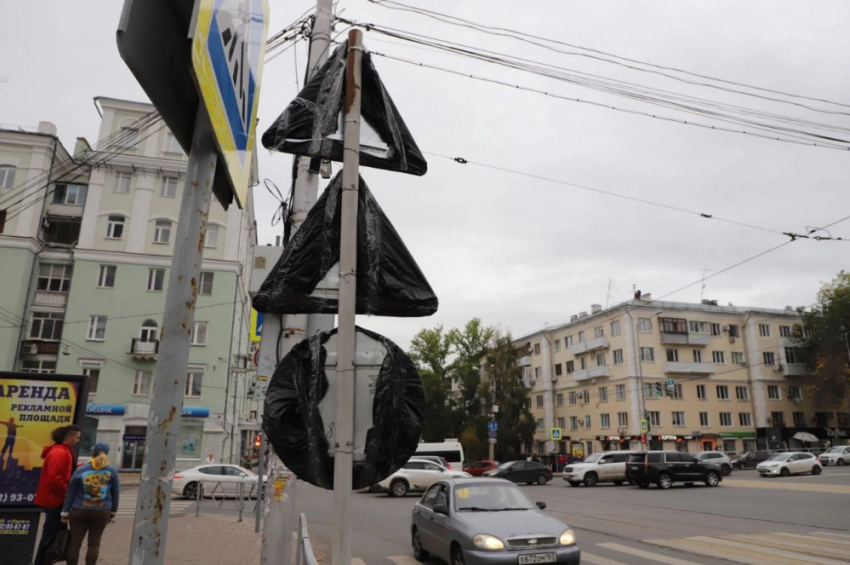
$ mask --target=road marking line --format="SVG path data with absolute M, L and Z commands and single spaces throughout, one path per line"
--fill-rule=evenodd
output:
M 355 557 L 351 558 L 351 565 L 366 565 L 366 563 L 360 558 Z
M 850 539 L 850 535 L 832 532 L 813 532 L 812 535 L 816 536 L 837 537 L 843 539 Z
M 387 559 L 394 562 L 398 565 L 418 565 L 419 563 L 413 556 L 407 555 L 397 555 L 395 556 L 388 556 Z
M 795 540 L 791 538 L 785 538 L 768 534 L 758 535 L 738 534 L 740 535 L 724 536 L 724 539 L 735 540 L 745 542 L 750 542 L 759 545 L 781 549 L 796 551 L 802 551 L 810 555 L 814 555 L 823 557 L 842 558 L 846 556 L 848 552 L 848 548 L 829 548 L 820 546 L 814 547 L 811 542 L 806 542 L 802 540 Z
M 763 478 L 763 481 L 749 480 L 740 480 L 729 479 L 722 481 L 721 486 L 730 487 L 765 489 L 802 491 L 836 494 L 850 494 L 850 486 L 838 485 L 812 484 L 781 482 L 781 479 L 775 477 L 771 478 Z
M 791 560 L 770 560 L 766 559 L 764 554 L 741 550 L 734 553 L 728 551 L 728 548 L 720 548 L 716 545 L 692 541 L 678 540 L 643 540 L 647 543 L 675 549 L 682 551 L 744 564 L 745 565 L 796 565 L 800 562 Z
M 805 535 L 781 532 L 774 533 L 774 535 L 804 540 L 810 543 L 816 542 L 820 545 L 826 544 L 824 546 L 839 549 L 850 550 L 850 540 L 845 541 L 841 539 L 835 538 L 836 539 L 816 536 L 809 536 Z
M 668 565 L 694 565 L 693 561 L 687 561 L 680 559 L 631 547 L 616 543 L 610 542 L 597 544 L 597 546 L 648 559 L 661 563 L 665 563 Z M 583 553 L 582 558 L 586 557 Z
M 587 553 L 582 550 L 581 557 L 581 561 L 589 563 L 593 565 L 627 565 L 627 564 L 604 557 L 592 554 Z
M 799 553 L 774 548 L 757 546 L 752 544 L 732 541 L 719 538 L 712 538 L 701 536 L 693 536 L 685 539 L 696 541 L 713 543 L 737 549 L 748 550 L 766 554 L 772 557 L 776 557 L 792 559 L 799 563 L 803 562 L 824 565 L 847 565 L 845 560 L 840 561 L 826 558 L 811 556 Z

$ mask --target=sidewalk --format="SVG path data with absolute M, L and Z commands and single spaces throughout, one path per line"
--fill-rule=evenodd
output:
M 211 515 L 198 516 L 171 516 L 169 520 L 165 563 L 171 565 L 259 565 L 262 533 L 255 534 L 253 516 L 239 524 L 235 516 Z M 99 565 L 127 565 L 133 524 L 132 518 L 118 518 L 106 530 L 101 544 Z M 313 539 L 313 550 L 320 562 L 329 563 L 329 547 L 320 540 Z M 84 545 L 81 555 L 81 563 L 86 550 Z

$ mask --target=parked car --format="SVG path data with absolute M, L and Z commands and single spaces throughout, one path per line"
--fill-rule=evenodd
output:
M 719 465 L 709 462 L 701 462 L 689 454 L 672 451 L 651 451 L 647 452 L 633 453 L 628 458 L 626 478 L 643 489 L 654 483 L 661 489 L 669 489 L 675 482 L 681 482 L 688 486 L 692 485 L 697 482 L 702 482 L 711 487 L 717 487 L 722 480 L 722 472 Z
M 478 462 L 464 468 L 464 471 L 475 477 L 483 475 L 487 471 L 489 471 L 498 468 L 500 462 L 489 460 L 483 460 Z
M 411 525 L 411 540 L 414 557 L 420 561 L 426 561 L 432 555 L 452 565 L 499 565 L 557 563 L 561 565 L 579 565 L 581 556 L 575 533 L 567 525 L 543 512 L 546 506 L 544 502 L 533 503 L 520 488 L 506 480 L 479 479 L 442 480 L 434 484 L 413 507 Z
M 810 473 L 814 475 L 819 475 L 822 471 L 822 466 L 815 455 L 811 453 L 797 452 L 786 452 L 777 454 L 757 466 L 757 470 L 761 476 L 788 476 L 792 474 Z
M 226 464 L 206 464 L 175 473 L 173 478 L 172 489 L 173 494 L 182 495 L 191 499 L 197 499 L 199 486 L 203 483 L 203 491 L 205 496 L 211 496 L 234 497 L 239 495 L 240 483 L 242 487 L 242 495 L 246 497 L 256 497 L 257 491 L 258 476 L 253 472 L 238 465 Z M 268 476 L 264 474 L 262 482 L 266 484 Z
M 452 470 L 452 466 L 445 458 L 437 456 L 421 455 L 413 455 L 417 459 L 422 459 L 429 460 L 447 469 L 448 470 Z
M 731 460 L 732 467 L 736 469 L 755 469 L 759 463 L 765 461 L 771 457 L 771 453 L 767 451 L 746 451 L 736 458 Z
M 693 454 L 698 461 L 715 463 L 719 465 L 724 476 L 729 476 L 732 471 L 732 463 L 729 457 L 725 453 L 717 451 L 702 451 Z
M 612 482 L 616 485 L 620 485 L 626 481 L 626 465 L 631 452 L 625 451 L 595 453 L 586 458 L 584 462 L 567 465 L 563 471 L 563 480 L 567 481 L 570 485 L 576 487 L 582 484 L 589 487 L 595 486 L 601 482 Z
M 399 497 L 404 496 L 409 492 L 426 490 L 438 480 L 450 478 L 467 478 L 472 476 L 467 473 L 460 471 L 450 471 L 440 465 L 426 459 L 411 458 L 402 468 L 378 484 L 377 488 L 388 493 L 392 497 Z
M 831 448 L 819 457 L 821 464 L 825 466 L 830 465 L 837 465 L 841 466 L 850 464 L 850 446 L 836 446 Z
M 513 461 L 503 463 L 495 469 L 484 472 L 483 477 L 489 477 L 502 478 L 517 483 L 537 484 L 544 485 L 553 479 L 553 474 L 550 468 L 540 463 L 529 461 Z

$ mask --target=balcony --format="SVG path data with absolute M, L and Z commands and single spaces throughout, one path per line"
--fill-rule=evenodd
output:
M 809 374 L 808 368 L 803 364 L 790 364 L 786 363 L 784 364 L 780 364 L 773 367 L 773 371 L 781 372 L 784 377 L 803 377 Z
M 679 333 L 661 332 L 661 343 L 664 344 L 684 345 L 705 346 L 711 342 L 712 336 L 709 334 L 685 333 Z
M 606 378 L 611 376 L 611 372 L 609 366 L 599 366 L 588 369 L 576 371 L 572 373 L 573 379 L 578 382 L 582 382 L 596 378 Z
M 156 360 L 158 351 L 159 340 L 147 341 L 143 341 L 137 338 L 133 338 L 131 342 L 131 351 L 127 354 L 131 355 L 137 359 L 144 360 Z
M 65 308 L 67 304 L 68 296 L 68 292 L 62 292 L 40 291 L 41 290 L 35 292 L 34 306 L 41 306 Z
M 27 357 L 39 355 L 57 355 L 59 352 L 59 341 L 50 341 L 26 340 L 21 343 L 21 357 Z
M 529 355 L 526 355 L 519 358 L 518 365 L 521 367 L 531 366 L 531 359 Z
M 576 355 L 593 351 L 599 349 L 609 348 L 609 342 L 607 337 L 600 337 L 591 340 L 575 344 L 570 346 L 569 350 L 571 354 Z
M 665 361 L 664 371 L 667 373 L 708 375 L 715 373 L 715 365 L 711 363 L 675 362 Z

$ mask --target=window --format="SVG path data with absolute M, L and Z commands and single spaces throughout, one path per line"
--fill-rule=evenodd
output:
M 108 220 L 106 238 L 111 239 L 121 239 L 123 231 L 125 220 L 124 216 L 116 215 L 109 215 Z
M 557 421 L 558 425 L 558 427 L 562 429 L 566 428 L 566 421 L 565 417 L 558 417 Z
M 582 357 L 579 361 L 580 361 L 580 366 L 581 370 L 586 370 L 587 368 L 587 359 L 586 357 Z
M 7 218 L 7 211 L 5 210 L 0 210 L 0 233 L 4 233 L 5 229 L 5 226 Z
M 737 325 L 729 325 L 729 336 L 732 337 L 740 337 L 740 327 Z
M 611 332 L 611 336 L 616 336 L 620 335 L 621 332 L 620 321 L 618 320 L 611 322 L 610 326 Z
M 149 274 L 147 284 L 147 291 L 162 291 L 164 286 L 165 268 L 149 268 Z
M 768 398 L 771 400 L 779 400 L 781 399 L 778 385 L 768 385 L 767 390 L 768 388 Z
M 556 377 L 561 376 L 563 372 L 563 368 L 561 364 L 560 363 L 554 365 L 554 373 Z
M 772 366 L 775 365 L 775 354 L 772 352 L 763 352 L 763 357 L 764 365 L 768 366 Z
M 689 332 L 699 334 L 710 334 L 711 329 L 710 324 L 706 322 L 696 321 L 689 321 Z
M 739 425 L 742 427 L 752 427 L 752 418 L 750 413 L 739 413 Z
M 721 325 L 717 323 L 711 323 L 710 326 L 710 331 L 712 336 L 721 336 L 722 334 Z
M 744 401 L 748 400 L 748 390 L 746 386 L 736 386 L 736 399 Z
M 578 343 L 584 343 L 584 331 L 580 331 L 579 333 L 578 331 Z
M 675 384 L 673 389 L 672 392 L 672 398 L 677 399 L 683 399 L 683 388 L 681 384 Z
M 105 316 L 91 316 L 88 327 L 87 340 L 96 340 L 100 341 L 105 340 L 107 317 Z
M 536 380 L 537 379 L 541 378 L 542 374 L 542 369 L 541 367 L 536 367 L 534 370 Z
M 586 415 L 584 418 L 584 426 L 586 429 L 590 429 L 592 425 L 592 420 L 590 415 Z
M 164 150 L 165 152 L 174 153 L 183 153 L 182 147 L 181 147 L 172 133 L 168 132 L 166 135 L 166 138 Z
M 805 412 L 793 412 L 792 414 L 793 422 L 795 426 L 805 426 Z
M 575 416 L 571 416 L 570 419 L 570 430 L 577 430 L 578 428 L 578 418 Z
M 693 355 L 694 363 L 702 363 L 702 355 L 700 350 L 693 350 Z
M 601 353 L 596 355 L 596 360 L 597 366 L 605 366 L 606 364 L 606 355 L 603 353 Z
M 153 381 L 151 372 L 138 370 L 135 373 L 133 389 L 132 394 L 138 396 L 149 396 L 151 393 Z
M 618 419 L 618 427 L 627 427 L 628 425 L 628 413 L 626 412 L 619 412 L 617 413 Z
M 697 392 L 697 398 L 700 400 L 706 400 L 707 398 L 706 390 L 706 386 L 701 384 L 696 386 Z
M 83 375 L 89 377 L 89 387 L 88 392 L 89 398 L 97 392 L 100 370 L 99 368 L 86 368 L 85 366 L 82 370 Z
M 80 206 L 85 204 L 87 192 L 87 185 L 81 185 L 69 184 L 61 183 L 56 183 L 53 194 L 53 203 Z
M 155 224 L 154 243 L 165 244 L 169 244 L 172 226 L 172 222 L 168 220 L 157 220 Z
M 561 407 L 564 405 L 564 397 L 563 393 L 557 393 L 556 396 L 556 406 Z
M 725 427 L 732 427 L 732 417 L 731 413 L 727 412 L 721 412 L 719 416 L 720 416 L 720 426 Z
M 746 364 L 745 361 L 743 352 L 732 352 L 731 356 L 732 360 L 732 363 L 738 365 L 742 365 L 742 366 Z
M 561 341 L 560 339 L 556 339 L 555 341 L 554 339 L 554 351 L 560 351 L 561 347 Z
M 33 312 L 30 333 L 30 339 L 49 340 L 60 340 L 62 334 L 64 319 L 64 312 Z
M 699 413 L 700 425 L 702 427 L 709 427 L 710 425 L 709 414 L 708 412 L 701 412 Z
M 120 127 L 119 134 L 117 137 L 117 144 L 124 147 L 134 147 L 138 142 L 138 129 L 131 127 Z
M 626 386 L 623 384 L 615 385 L 615 392 L 616 400 L 626 400 Z
M 601 326 L 594 328 L 594 337 L 596 338 L 600 338 L 604 337 L 604 328 Z
M 608 394 L 607 387 L 600 387 L 598 390 L 598 398 L 599 402 L 608 402 Z
M 537 419 L 536 423 L 536 427 L 537 431 L 543 431 L 543 426 L 544 422 L 543 419 Z
M 640 333 L 652 333 L 652 320 L 649 318 L 638 318 L 637 327 L 637 331 Z
M 720 400 L 729 400 L 729 391 L 727 385 L 717 385 L 716 390 L 717 398 Z
M 792 400 L 797 399 L 802 400 L 803 398 L 802 388 L 799 386 L 789 386 L 787 393 L 788 398 Z
M 725 364 L 725 352 L 721 351 L 713 351 L 712 353 L 713 363 L 716 364 Z
M 187 397 L 192 397 L 196 398 L 201 396 L 202 382 L 204 373 L 203 369 L 189 369 L 187 376 L 185 395 Z
M 538 408 L 542 408 L 543 406 L 543 396 L 541 395 L 537 395 L 536 398 L 536 407 Z
M 610 428 L 610 415 L 608 414 L 600 414 L 600 427 L 604 429 L 606 428 Z
M 659 318 L 660 331 L 663 333 L 688 334 L 687 320 L 676 318 Z
M 571 335 L 564 337 L 564 344 L 567 348 L 573 345 L 573 338 Z
M 569 374 L 573 373 L 575 369 L 574 368 L 574 361 L 567 361 L 565 364 L 566 373 Z
M 568 401 L 569 405 L 576 405 L 577 403 L 577 395 L 575 391 L 573 391 L 568 393 Z
M 759 333 L 761 337 L 770 337 L 770 328 L 769 324 L 759 324 Z
M 784 427 L 784 412 L 771 412 L 771 422 L 773 427 Z
M 0 188 L 13 188 L 15 183 L 16 169 L 15 167 L 7 166 L 2 166 L 0 169 Z
M 659 427 L 661 426 L 660 413 L 659 411 L 648 411 L 647 413 L 650 426 Z
M 124 172 L 119 172 L 115 174 L 115 192 L 125 194 L 130 192 L 131 185 L 132 181 L 132 174 Z
M 207 336 L 208 322 L 195 322 L 191 334 L 190 341 L 191 345 L 206 345 L 207 341 Z
M 670 362 L 678 362 L 679 360 L 678 350 L 676 349 L 668 348 L 667 350 L 666 348 L 666 353 L 667 361 Z
M 534 356 L 535 355 L 539 355 L 540 353 L 540 345 L 539 343 L 535 343 L 533 347 Z
M 792 331 L 790 326 L 780 326 L 779 328 L 780 336 L 783 337 L 792 337 Z
M 175 177 L 163 177 L 161 196 L 166 197 L 176 197 L 178 179 Z
M 643 362 L 654 362 L 654 348 L 650 347 L 640 347 L 640 360 Z
M 205 248 L 217 248 L 218 244 L 219 234 L 219 225 L 207 225 L 205 239 Z
M 117 267 L 112 265 L 100 265 L 97 286 L 99 288 L 113 288 L 115 284 L 115 280 L 117 269 Z
M 62 292 L 68 292 L 70 285 L 72 267 L 68 265 L 45 264 L 41 264 L 39 268 L 39 274 L 37 284 L 37 289 L 41 291 Z
M 212 295 L 213 290 L 214 272 L 201 272 L 200 277 L 199 294 L 204 295 Z
M 589 390 L 585 390 L 580 393 L 582 398 L 582 402 L 585 403 L 589 403 L 590 401 L 590 395 Z
M 672 426 L 686 426 L 685 412 L 681 411 L 673 411 L 672 414 Z
M 623 362 L 623 351 L 622 349 L 618 349 L 613 351 L 613 356 L 614 364 L 622 364 Z
M 784 350 L 785 358 L 785 362 L 789 364 L 798 364 L 802 362 L 798 358 L 797 353 L 797 349 L 793 347 L 785 347 Z
M 46 374 L 55 373 L 57 364 L 57 361 L 39 360 L 23 360 L 21 366 L 21 372 L 25 373 Z

